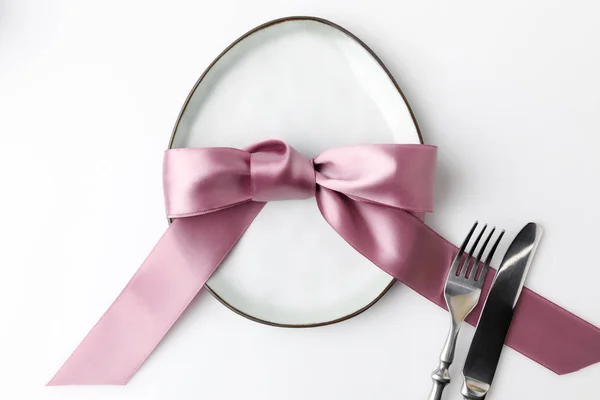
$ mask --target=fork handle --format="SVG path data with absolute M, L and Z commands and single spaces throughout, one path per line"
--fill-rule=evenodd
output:
M 450 366 L 450 362 L 440 361 L 438 368 L 432 373 L 432 377 L 433 385 L 431 391 L 429 395 L 428 400 L 441 400 L 442 398 L 443 391 L 450 382 L 450 377 L 448 367 Z
M 440 362 L 438 367 L 431 375 L 433 383 L 431 391 L 427 400 L 441 400 L 444 388 L 449 384 L 451 380 L 449 372 L 449 368 L 454 358 L 455 349 L 457 337 L 460 329 L 460 324 L 452 318 L 452 321 L 450 329 L 448 333 L 444 347 L 440 356 Z

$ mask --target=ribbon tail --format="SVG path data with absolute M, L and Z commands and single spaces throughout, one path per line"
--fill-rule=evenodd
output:
M 175 219 L 144 262 L 121 293 L 47 385 L 125 385 L 158 344 L 230 251 L 262 208 L 265 203 L 247 202 L 221 211 L 187 218 Z
M 317 201 L 321 212 L 329 224 L 355 249 L 380 268 L 442 308 L 447 309 L 443 295 L 447 272 L 458 249 L 427 226 L 418 218 L 403 210 L 362 201 L 357 201 L 339 193 L 320 186 L 317 191 Z M 600 362 L 600 329 L 592 325 L 527 288 L 523 288 L 505 344 L 538 363 L 560 375 L 570 373 Z M 492 269 L 487 274 L 480 303 L 467 318 L 468 323 L 475 326 L 496 271 Z
M 598 328 L 529 289 L 525 287 L 521 294 L 506 341 L 507 345 L 551 370 L 560 375 L 571 373 L 600 362 L 600 332 Z M 468 321 L 472 324 L 477 321 Z

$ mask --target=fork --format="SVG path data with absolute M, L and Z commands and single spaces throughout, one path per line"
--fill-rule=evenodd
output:
M 465 319 L 478 303 L 485 278 L 490 263 L 501 239 L 504 234 L 504 229 L 499 235 L 487 256 L 479 274 L 477 274 L 482 256 L 496 229 L 494 226 L 485 240 L 473 262 L 476 249 L 487 227 L 487 223 L 476 238 L 469 252 L 465 254 L 465 250 L 478 224 L 476 220 L 461 246 L 449 270 L 443 294 L 451 316 L 451 326 L 445 344 L 441 353 L 439 366 L 432 374 L 433 385 L 428 400 L 440 400 L 444 389 L 450 381 L 449 367 L 453 361 L 454 357 L 456 342 L 460 328 Z

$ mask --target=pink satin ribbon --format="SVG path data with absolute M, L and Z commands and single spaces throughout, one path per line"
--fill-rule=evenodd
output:
M 50 382 L 49 385 L 78 385 L 126 384 L 164 336 L 236 243 L 267 201 L 315 197 L 323 217 L 354 249 L 392 276 L 444 309 L 443 289 L 446 273 L 458 249 L 425 225 L 422 219 L 424 213 L 432 211 L 432 201 L 436 148 L 424 145 L 362 145 L 327 150 L 310 162 L 281 140 L 267 140 L 243 150 L 228 148 L 196 148 L 167 150 L 164 159 L 164 189 L 167 214 L 173 221 L 150 254 L 121 293 Z M 572 372 L 600 361 L 600 330 L 530 290 L 524 288 L 505 344 L 560 375 Z M 466 321 L 476 325 L 481 308 L 481 303 Z M 487 275 L 482 300 L 487 295 L 495 270 Z

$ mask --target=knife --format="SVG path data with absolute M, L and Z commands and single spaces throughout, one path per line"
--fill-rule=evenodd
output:
M 477 325 L 475 333 L 466 358 L 463 369 L 464 381 L 461 392 L 465 400 L 477 400 L 484 399 L 489 391 L 512 319 L 517 301 L 522 290 L 525 279 L 542 234 L 542 229 L 538 224 L 528 223 L 517 235 L 509 247 L 493 281 Z

